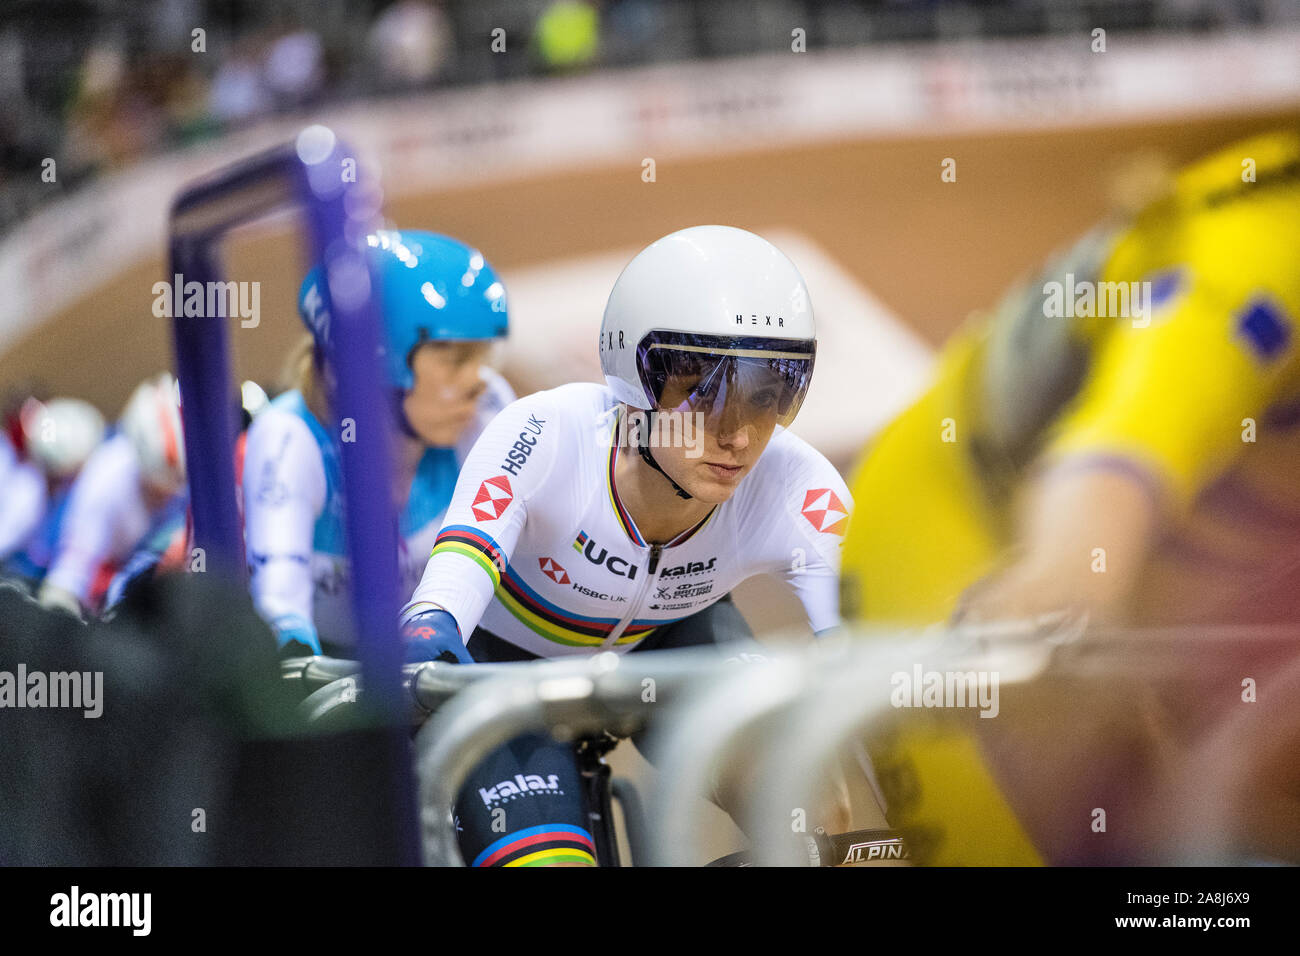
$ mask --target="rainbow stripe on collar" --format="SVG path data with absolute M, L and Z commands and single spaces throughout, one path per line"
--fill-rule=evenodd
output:
M 619 498 L 615 481 L 615 470 L 619 449 L 617 439 L 618 417 L 616 416 L 610 442 L 610 453 L 607 464 L 606 475 L 607 494 L 612 508 L 620 525 L 629 539 L 639 547 L 648 548 L 650 546 L 638 530 L 635 523 Z M 716 505 L 698 523 L 667 542 L 663 547 L 672 547 L 683 543 L 703 528 L 717 511 Z

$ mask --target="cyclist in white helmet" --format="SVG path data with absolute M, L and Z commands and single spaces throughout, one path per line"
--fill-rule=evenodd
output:
M 178 507 L 183 510 L 186 476 L 179 389 L 169 372 L 140 383 L 126 404 L 115 434 L 99 445 L 86 462 L 71 489 L 53 558 L 38 595 L 42 603 L 78 613 L 98 610 L 111 576 L 159 521 L 167 520 Z
M 136 546 L 130 556 L 113 576 L 106 589 L 103 604 L 103 613 L 107 617 L 129 592 L 160 575 L 200 569 L 193 534 L 193 525 L 187 493 L 174 497 L 154 520 L 148 533 Z M 239 390 L 239 407 L 240 431 L 234 446 L 235 476 L 241 475 L 246 445 L 247 429 L 255 417 L 269 406 L 269 400 L 264 389 L 256 381 L 244 380 Z M 237 483 L 237 504 L 242 511 L 242 500 Z
M 821 454 L 786 429 L 800 408 L 810 382 L 816 346 L 812 307 L 801 274 L 779 250 L 757 235 L 727 226 L 699 226 L 667 235 L 637 255 L 616 281 L 606 309 L 598 343 L 607 385 L 569 384 L 515 401 L 488 426 L 467 460 L 423 578 L 402 614 L 409 659 L 487 662 L 653 649 L 743 639 L 750 633 L 726 595 L 744 579 L 766 572 L 786 581 L 801 601 L 815 633 L 838 625 L 838 561 L 851 500 L 841 476 Z M 585 823 L 573 746 L 529 736 L 500 749 L 472 774 L 457 806 L 462 853 L 474 865 L 592 864 L 595 849 Z M 501 834 L 493 811 L 507 807 L 507 833 Z
M 38 581 L 48 565 L 69 489 L 75 476 L 104 437 L 104 417 L 89 403 L 73 398 L 57 398 L 45 403 L 33 397 L 27 399 L 17 413 L 14 431 L 16 441 L 5 440 L 4 458 L 9 467 L 3 469 L 4 496 L 0 499 L 0 556 L 6 575 L 30 582 Z

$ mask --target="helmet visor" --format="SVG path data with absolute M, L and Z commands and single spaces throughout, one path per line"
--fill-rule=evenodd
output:
M 650 331 L 637 347 L 639 375 L 651 407 L 664 411 L 703 414 L 711 430 L 750 423 L 789 426 L 802 404 L 811 378 L 815 354 L 815 342 L 803 340 L 702 335 L 678 332 Z

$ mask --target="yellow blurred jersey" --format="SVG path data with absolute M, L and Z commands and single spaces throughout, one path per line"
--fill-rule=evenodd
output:
M 1180 171 L 1163 195 L 1129 221 L 1100 227 L 1054 258 L 1034 277 L 1016 287 L 990 312 L 973 317 L 946 346 L 931 389 L 871 442 L 850 481 L 855 504 L 842 555 L 845 616 L 873 622 L 929 623 L 947 618 L 963 590 L 992 569 L 1011 544 L 1010 512 L 1018 487 L 1039 466 L 1122 469 L 1148 488 L 1162 517 L 1162 531 L 1138 583 L 1138 618 L 1155 621 L 1287 619 L 1300 611 L 1300 352 L 1300 131 L 1284 131 L 1240 142 Z M 1038 856 L 969 734 L 941 724 L 877 742 L 872 755 L 878 767 L 905 767 L 910 798 L 891 808 L 891 822 L 905 831 L 931 835 L 927 863 L 1036 863 Z
M 1234 601 L 1230 618 L 1267 617 L 1271 607 L 1241 609 L 1242 594 L 1263 594 L 1300 559 L 1300 369 L 1296 322 L 1300 314 L 1300 133 L 1288 130 L 1237 143 L 1181 171 L 1165 194 L 1127 223 L 1103 227 L 1086 236 L 953 337 L 941 360 L 938 377 L 926 395 L 877 437 L 856 470 L 852 484 L 856 507 L 845 542 L 845 597 L 849 612 L 870 620 L 932 621 L 947 616 L 961 591 L 983 574 L 1009 543 L 1008 506 L 1030 466 L 1067 462 L 1071 468 L 1122 468 L 1148 487 L 1166 521 L 1141 589 L 1143 617 L 1171 620 L 1206 619 Z

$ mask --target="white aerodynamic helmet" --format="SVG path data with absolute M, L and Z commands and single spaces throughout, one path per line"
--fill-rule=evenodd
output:
M 27 453 L 47 474 L 56 479 L 66 478 L 76 473 L 101 441 L 105 430 L 105 422 L 99 411 L 87 402 L 71 398 L 57 398 L 44 403 L 33 398 L 24 403 L 20 412 L 20 419 Z
M 185 456 L 178 384 L 171 374 L 166 372 L 140 383 L 129 399 L 118 423 L 135 447 L 142 476 L 158 487 L 179 490 L 186 480 Z
M 802 405 L 811 377 L 816 347 L 814 314 L 804 280 L 791 261 L 766 239 L 741 229 L 716 224 L 681 229 L 656 241 L 633 258 L 616 281 L 606 307 L 601 330 L 600 351 L 602 370 L 617 399 L 635 408 L 716 412 L 728 406 L 774 417 L 778 425 L 789 425 Z

